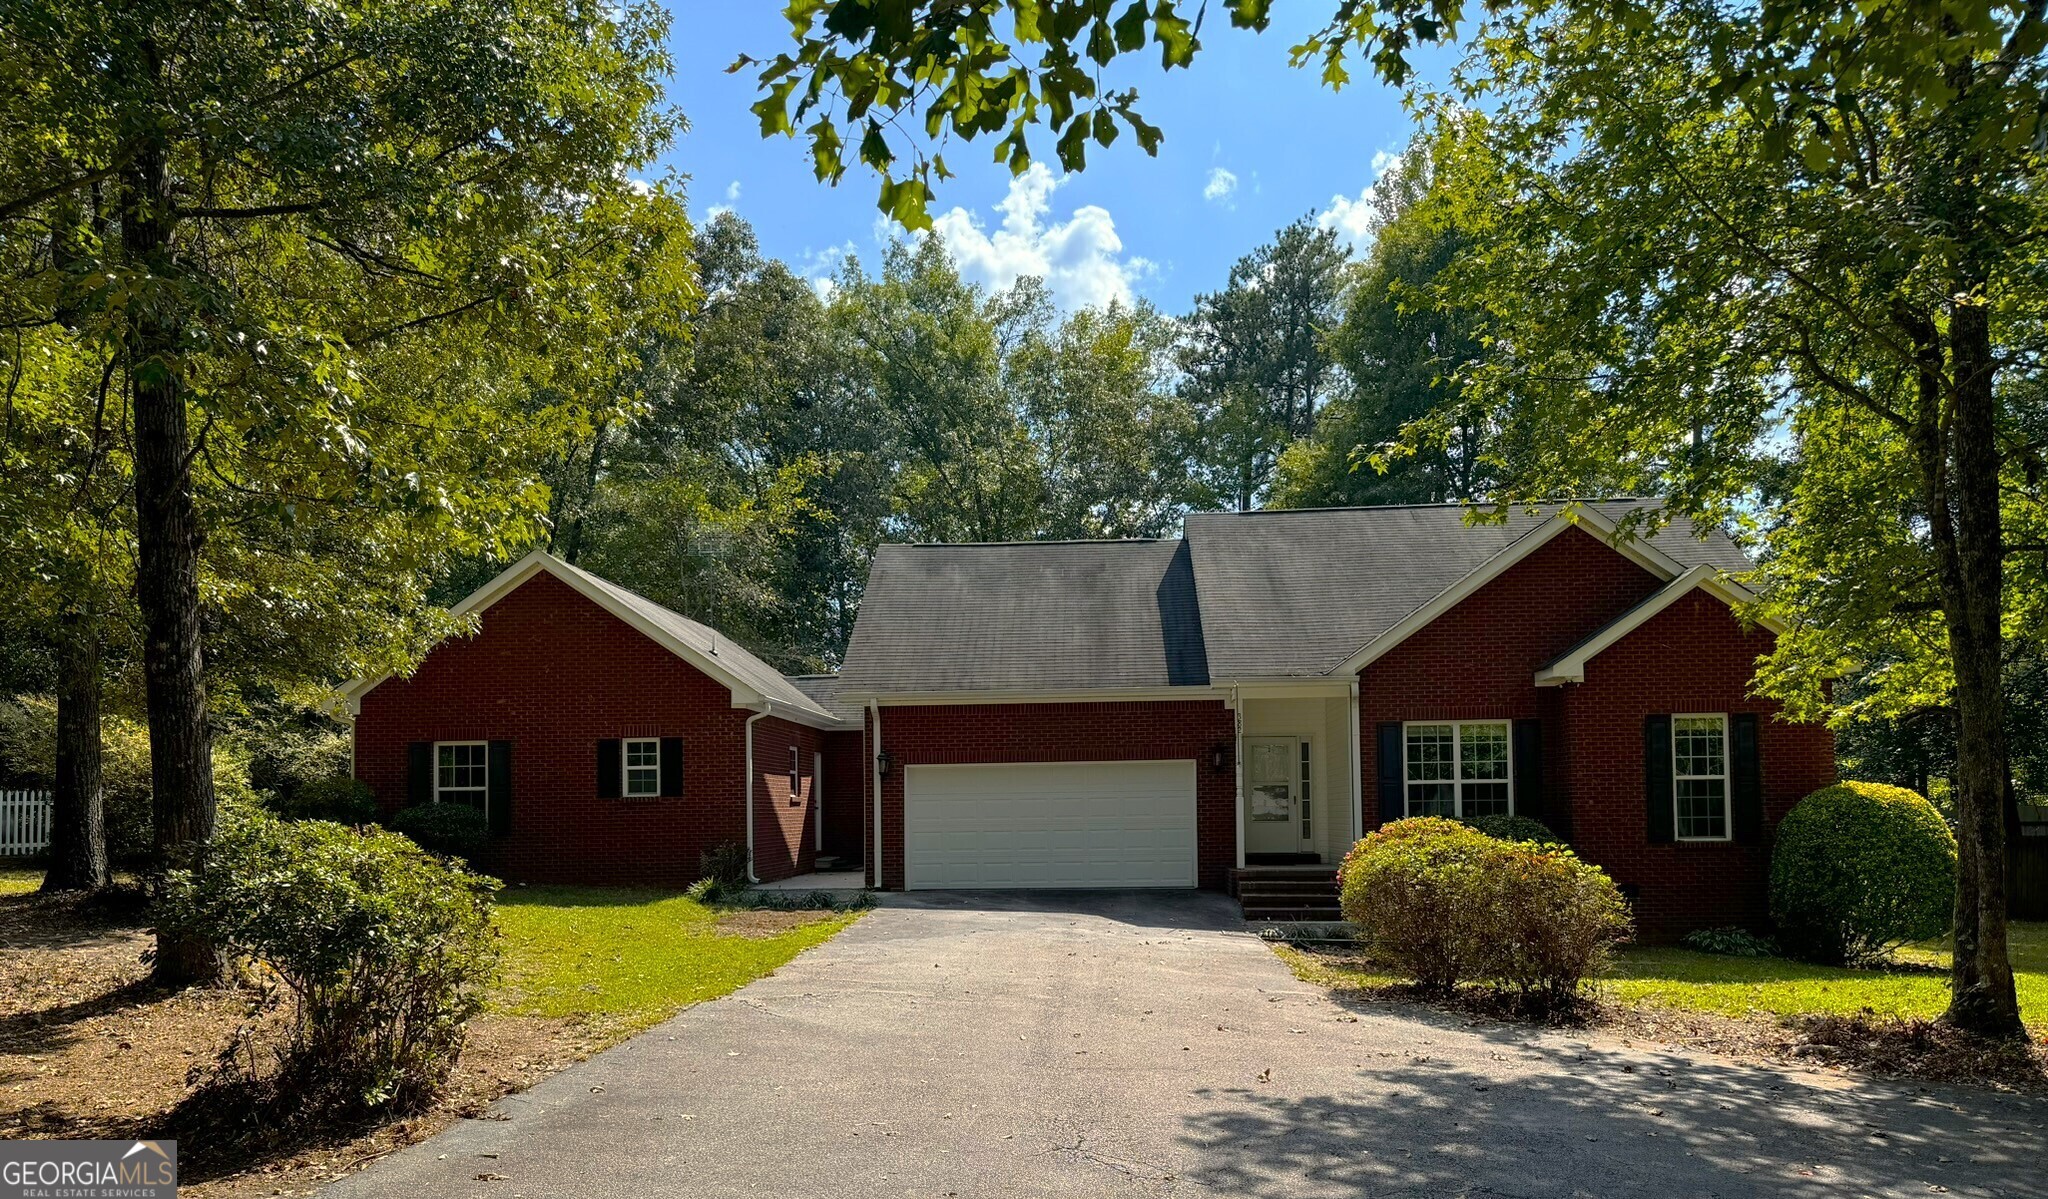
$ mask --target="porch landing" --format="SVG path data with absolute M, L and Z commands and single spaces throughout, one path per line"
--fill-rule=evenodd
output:
M 836 893 L 856 893 L 865 889 L 865 875 L 862 869 L 815 872 L 783 879 L 753 884 L 749 889 L 761 892 L 783 892 L 808 893 L 819 890 Z

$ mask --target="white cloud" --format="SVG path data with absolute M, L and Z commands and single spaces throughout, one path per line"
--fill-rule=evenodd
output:
M 1022 276 L 1041 276 L 1059 306 L 1070 309 L 1105 304 L 1112 300 L 1132 302 L 1134 282 L 1156 270 L 1152 262 L 1136 255 L 1126 256 L 1109 210 L 1091 204 L 1078 207 L 1063 221 L 1049 221 L 1053 192 L 1067 181 L 1036 162 L 1024 174 L 1011 180 L 1006 197 L 996 206 L 1001 215 L 1001 226 L 990 232 L 978 215 L 958 206 L 934 218 L 934 225 L 964 277 L 993 289 L 1005 288 Z
M 740 181 L 734 179 L 725 187 L 723 204 L 710 206 L 706 211 L 706 221 L 714 220 L 720 215 L 734 211 L 740 198 L 742 185 Z
M 857 245 L 850 239 L 839 244 L 806 252 L 798 266 L 798 273 L 805 278 L 820 299 L 828 301 L 837 289 L 836 276 L 845 260 L 857 254 Z
M 1232 197 L 1238 186 L 1238 177 L 1234 172 L 1222 167 L 1214 167 L 1210 171 L 1202 193 L 1205 200 L 1216 203 L 1221 203 L 1228 207 L 1235 207 Z
M 1374 191 L 1381 179 L 1400 165 L 1401 153 L 1381 150 L 1375 153 L 1371 161 L 1373 180 L 1355 197 L 1340 195 L 1333 196 L 1328 208 L 1317 215 L 1318 228 L 1337 230 L 1340 238 L 1354 251 L 1361 251 L 1368 247 L 1373 239 Z

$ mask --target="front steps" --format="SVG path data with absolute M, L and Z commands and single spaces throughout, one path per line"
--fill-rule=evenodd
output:
M 1336 922 L 1342 920 L 1335 865 L 1249 865 L 1231 871 L 1228 879 L 1229 893 L 1240 902 L 1245 919 L 1252 921 L 1287 921 Z

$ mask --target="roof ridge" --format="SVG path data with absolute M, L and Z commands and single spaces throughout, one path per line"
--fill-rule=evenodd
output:
M 1374 505 L 1330 505 L 1295 508 L 1266 508 L 1234 511 L 1230 510 L 1195 511 L 1187 514 L 1187 518 L 1277 516 L 1320 513 L 1419 510 L 1431 510 L 1474 507 L 1487 507 L 1491 505 L 1465 501 L 1441 501 Z M 1532 506 L 1545 506 L 1561 504 L 1601 504 L 1646 502 L 1663 503 L 1663 497 L 1653 496 L 1626 495 L 1605 497 L 1565 496 L 1511 502 L 1508 506 L 1510 510 Z
M 1183 538 L 1096 538 L 1028 539 L 997 541 L 953 542 L 892 542 L 883 544 L 893 548 L 924 549 L 967 549 L 1075 545 L 1097 546 L 1178 543 Z

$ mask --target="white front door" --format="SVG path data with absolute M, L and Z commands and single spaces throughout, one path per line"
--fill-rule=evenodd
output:
M 1246 853 L 1300 853 L 1307 849 L 1303 842 L 1302 801 L 1305 797 L 1307 742 L 1295 737 L 1255 737 L 1245 741 Z
M 1197 884 L 1196 763 L 1165 761 L 908 766 L 904 772 L 906 888 L 1056 888 L 1193 887 Z

